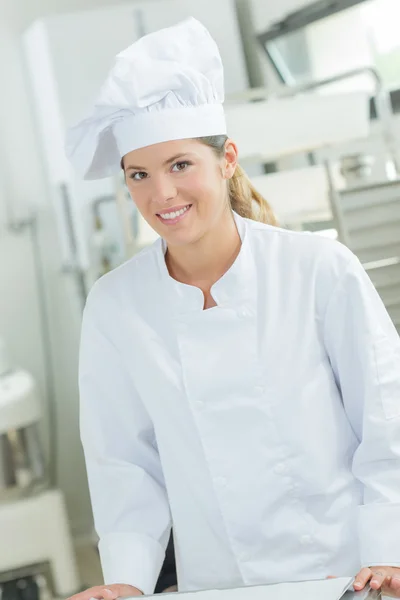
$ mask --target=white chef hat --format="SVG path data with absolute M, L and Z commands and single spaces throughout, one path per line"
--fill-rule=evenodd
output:
M 225 134 L 226 125 L 223 107 L 224 95 L 223 66 L 217 45 L 205 27 L 193 17 L 176 25 L 145 36 L 117 55 L 115 63 L 104 84 L 89 116 L 70 129 L 67 134 L 66 154 L 79 173 L 86 179 L 98 179 L 114 175 L 120 168 L 121 158 L 130 151 L 157 143 L 173 140 Z

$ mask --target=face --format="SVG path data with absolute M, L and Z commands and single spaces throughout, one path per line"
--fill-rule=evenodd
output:
M 228 139 L 225 150 L 225 156 L 219 159 L 211 148 L 196 140 L 177 140 L 158 144 L 130 152 L 123 159 L 126 181 L 131 196 L 142 216 L 155 231 L 171 245 L 177 246 L 194 243 L 200 239 L 224 218 L 229 218 L 230 212 L 227 190 L 227 179 L 233 176 L 237 162 L 237 147 Z

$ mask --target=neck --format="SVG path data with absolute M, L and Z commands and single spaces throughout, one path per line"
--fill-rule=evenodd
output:
M 201 288 L 206 293 L 215 282 L 219 280 L 232 265 L 240 251 L 241 241 L 231 209 L 225 211 L 214 228 L 196 242 L 182 247 L 167 247 L 166 262 L 171 277 L 183 283 Z

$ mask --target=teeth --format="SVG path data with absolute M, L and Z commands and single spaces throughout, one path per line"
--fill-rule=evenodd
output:
M 171 220 L 176 218 L 184 214 L 190 207 L 191 206 L 186 206 L 186 207 L 178 211 L 169 213 L 165 213 L 161 215 L 159 215 L 162 219 L 166 219 L 167 220 L 171 219 Z

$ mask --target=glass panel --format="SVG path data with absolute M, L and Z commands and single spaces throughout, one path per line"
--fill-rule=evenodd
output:
M 308 81 L 326 78 L 360 67 L 373 66 L 379 70 L 387 87 L 391 88 L 400 87 L 400 37 L 398 33 L 398 25 L 400 17 L 400 0 L 367 0 L 362 3 L 334 15 L 313 23 L 298 31 L 285 35 L 266 44 L 266 50 L 287 85 L 297 85 Z M 343 89 L 362 89 L 373 90 L 371 79 L 367 77 L 359 77 L 334 86 Z

